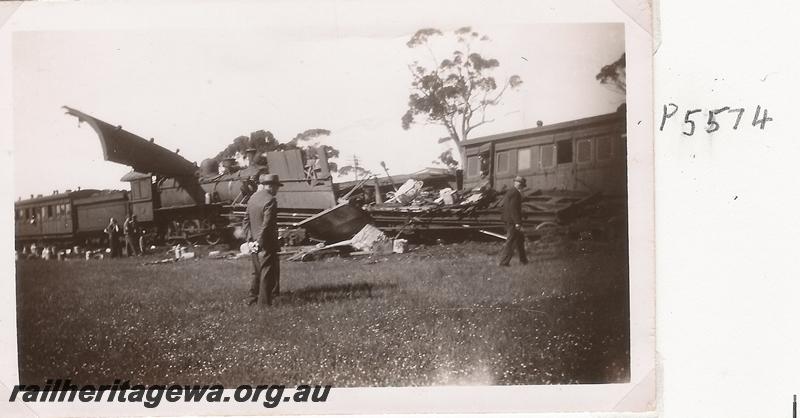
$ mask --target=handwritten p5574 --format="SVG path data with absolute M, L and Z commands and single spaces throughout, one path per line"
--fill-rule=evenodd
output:
M 708 133 L 712 133 L 724 129 L 738 130 L 745 114 L 749 114 L 745 108 L 733 108 L 727 106 L 705 111 L 701 109 L 686 109 L 682 123 L 683 127 L 682 134 L 690 137 L 703 127 L 701 124 L 705 122 L 704 130 Z M 752 114 L 753 116 L 751 126 L 764 130 L 768 122 L 773 121 L 773 118 L 769 117 L 767 109 L 758 105 Z M 668 121 L 672 122 L 679 111 L 679 106 L 673 103 L 664 104 L 659 131 L 663 131 Z

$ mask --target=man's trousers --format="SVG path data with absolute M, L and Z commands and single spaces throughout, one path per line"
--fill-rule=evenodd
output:
M 260 255 L 256 253 L 251 254 L 251 258 L 253 265 L 253 272 L 249 295 L 250 302 L 257 302 L 261 305 L 271 305 L 273 297 L 277 295 L 280 291 L 279 284 L 280 271 L 279 270 L 279 255 L 275 252 L 265 252 Z
M 126 234 L 125 237 L 126 249 L 126 253 L 129 257 L 140 253 L 138 249 L 138 240 L 136 236 L 128 234 Z
M 520 262 L 523 264 L 527 264 L 527 256 L 525 250 L 524 236 L 521 230 L 516 229 L 513 224 L 507 224 L 506 227 L 507 235 L 507 239 L 501 253 L 501 259 L 499 264 L 502 266 L 507 266 L 513 257 L 515 250 L 519 253 Z

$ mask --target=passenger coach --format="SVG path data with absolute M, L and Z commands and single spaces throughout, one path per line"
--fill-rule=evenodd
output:
M 87 189 L 74 191 L 56 192 L 47 196 L 40 195 L 15 202 L 15 234 L 17 250 L 32 243 L 65 246 L 105 242 L 105 237 L 103 231 L 111 217 L 117 218 L 120 223 L 124 220 L 128 211 L 127 191 L 104 191 Z
M 526 178 L 528 188 L 532 190 L 562 190 L 586 192 L 600 192 L 609 197 L 623 197 L 627 195 L 626 134 L 626 120 L 624 110 L 618 112 L 545 126 L 467 140 L 462 145 L 466 153 L 465 188 L 470 189 L 487 182 L 495 189 L 500 190 L 513 184 L 513 178 L 519 175 Z

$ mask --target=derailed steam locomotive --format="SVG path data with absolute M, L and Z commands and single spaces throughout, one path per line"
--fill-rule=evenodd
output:
M 306 155 L 299 149 L 266 153 L 266 165 L 258 163 L 254 150 L 248 153 L 249 166 L 240 169 L 224 160 L 221 173 L 215 160 L 205 160 L 199 167 L 178 154 L 123 129 L 66 106 L 66 112 L 92 127 L 98 135 L 106 160 L 128 165 L 133 169 L 120 180 L 130 183 L 130 191 L 77 190 L 15 202 L 17 246 L 38 242 L 87 245 L 104 243 L 103 229 L 111 216 L 121 221 L 129 214 L 135 214 L 149 241 L 165 242 L 191 240 L 215 244 L 240 236 L 242 217 L 247 198 L 256 188 L 258 176 L 267 173 L 278 174 L 285 185 L 278 197 L 280 210 L 279 221 L 284 226 L 292 225 L 336 204 L 334 185 L 324 150 L 316 155 Z M 303 239 L 292 235 L 285 237 L 289 241 Z

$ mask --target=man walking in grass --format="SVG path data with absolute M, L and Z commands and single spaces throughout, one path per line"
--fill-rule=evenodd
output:
M 273 174 L 266 174 L 259 178 L 264 187 L 253 194 L 248 201 L 243 225 L 246 238 L 250 245 L 251 258 L 253 263 L 253 274 L 247 304 L 271 305 L 273 297 L 279 293 L 279 260 L 278 255 L 279 249 L 277 219 L 277 202 L 275 197 L 281 184 L 277 175 Z M 263 256 L 258 256 L 263 250 Z
M 514 186 L 507 191 L 503 200 L 503 207 L 502 218 L 506 226 L 507 238 L 501 254 L 500 266 L 508 266 L 514 254 L 514 250 L 518 251 L 521 264 L 528 264 L 527 256 L 525 251 L 524 236 L 522 230 L 522 200 L 521 191 L 526 185 L 526 181 L 524 177 L 518 176 L 514 180 Z

